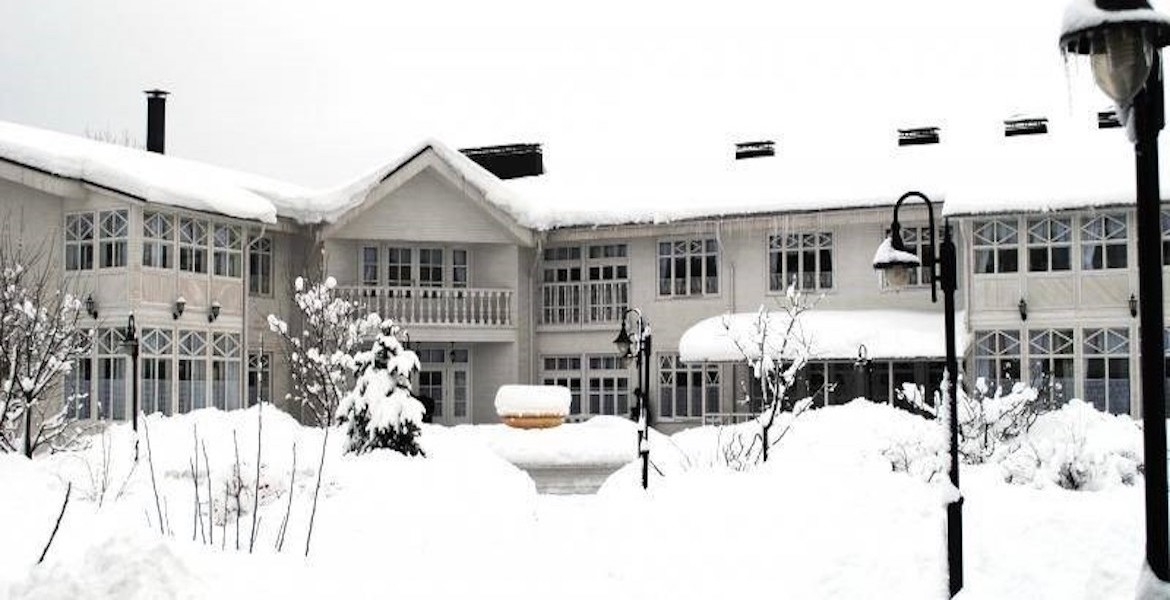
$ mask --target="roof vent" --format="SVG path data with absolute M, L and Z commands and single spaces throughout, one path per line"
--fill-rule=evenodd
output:
M 459 151 L 481 166 L 501 179 L 513 179 L 523 177 L 540 175 L 544 173 L 543 166 L 542 148 L 540 144 L 511 144 L 462 149 Z
M 898 146 L 904 146 L 934 144 L 940 143 L 940 131 L 939 127 L 919 127 L 917 128 L 898 129 Z
M 761 157 L 766 157 L 775 156 L 775 144 L 773 140 L 762 140 L 758 141 L 736 143 L 735 159 L 740 160 Z
M 1114 109 L 1097 112 L 1097 118 L 1098 128 L 1101 129 L 1117 128 L 1121 127 L 1121 123 Z
M 1004 131 L 1005 137 L 1045 134 L 1048 132 L 1048 118 L 1012 118 L 1004 121 Z

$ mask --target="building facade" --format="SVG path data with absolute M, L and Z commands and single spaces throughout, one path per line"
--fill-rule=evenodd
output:
M 778 307 L 789 285 L 819 299 L 815 310 L 841 316 L 823 337 L 889 320 L 854 347 L 816 352 L 798 387 L 824 405 L 860 396 L 896 404 L 906 383 L 932 390 L 942 377 L 942 303 L 932 304 L 928 271 L 922 268 L 907 290 L 888 290 L 870 265 L 875 250 L 888 233 L 893 200 L 724 211 L 671 220 L 535 225 L 501 195 L 508 184 L 439 142 L 429 142 L 354 185 L 341 201 L 205 166 L 198 174 L 269 203 L 268 215 L 126 186 L 45 167 L 55 148 L 48 142 L 8 154 L 0 143 L 0 211 L 11 226 L 5 242 L 51 246 L 64 288 L 95 301 L 85 324 L 96 331 L 95 353 L 65 381 L 63 396 L 88 396 L 72 409 L 78 418 L 125 420 L 133 385 L 137 386 L 143 412 L 171 414 L 209 407 L 231 410 L 269 398 L 281 405 L 290 385 L 278 339 L 268 331 L 267 316 L 275 313 L 296 326 L 291 284 L 298 275 L 332 275 L 341 295 L 406 326 L 421 363 L 414 390 L 434 400 L 434 420 L 444 424 L 497 422 L 493 398 L 499 386 L 514 383 L 563 385 L 572 391 L 572 416 L 628 415 L 634 402 L 635 374 L 615 353 L 613 342 L 627 308 L 639 307 L 653 327 L 651 407 L 654 426 L 671 430 L 751 412 L 752 383 L 747 370 L 733 355 L 682 361 L 679 344 L 687 330 L 708 318 Z M 960 242 L 960 327 L 967 330 L 967 372 L 994 384 L 1024 381 L 1040 385 L 1055 398 L 1081 397 L 1111 412 L 1139 414 L 1136 390 L 1136 269 L 1131 208 L 1117 206 L 1051 213 L 950 211 Z M 930 227 L 924 207 L 907 205 L 899 215 L 910 249 L 925 254 Z M 141 343 L 137 382 L 119 335 L 133 313 Z M 925 345 L 909 343 L 901 317 L 938 319 Z M 126 177 L 179 159 L 153 155 L 145 166 L 107 160 L 105 170 Z M 101 156 L 96 141 L 68 140 Z

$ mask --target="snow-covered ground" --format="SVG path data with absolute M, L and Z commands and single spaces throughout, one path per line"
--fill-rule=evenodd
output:
M 124 425 L 92 438 L 89 450 L 28 459 L 0 454 L 0 598 L 392 597 L 429 598 L 671 598 L 750 597 L 761 593 L 784 598 L 938 598 L 945 588 L 944 500 L 951 494 L 933 468 L 944 439 L 932 422 L 883 406 L 859 401 L 802 414 L 765 466 L 739 471 L 721 466 L 733 429 L 699 428 L 651 440 L 656 466 L 649 493 L 642 493 L 634 463 L 616 472 L 596 496 L 540 497 L 529 478 L 495 452 L 517 441 L 492 428 L 424 426 L 421 443 L 428 457 L 407 458 L 385 451 L 343 457 L 341 435 L 330 435 L 310 555 L 303 556 L 323 432 L 298 426 L 290 417 L 266 406 L 255 553 L 248 555 L 256 463 L 257 409 L 227 413 L 209 410 L 172 418 L 150 417 L 149 426 L 159 507 L 155 503 L 145 438 L 132 474 L 133 439 Z M 1069 491 L 1041 476 L 1024 485 L 1005 483 L 1005 467 L 995 462 L 964 469 L 966 586 L 961 598 L 1133 598 L 1142 552 L 1142 485 L 1107 478 L 1093 491 Z M 603 422 L 575 429 L 587 459 L 590 429 L 601 439 L 634 437 L 627 429 Z M 195 522 L 192 468 L 195 425 L 208 453 L 198 450 L 203 532 Z M 44 565 L 35 566 L 64 498 L 67 481 L 73 485 L 69 507 Z M 243 493 L 236 548 L 233 430 L 238 438 Z M 1140 450 L 1138 427 L 1109 426 L 1110 446 L 1129 435 Z M 214 544 L 207 540 L 208 484 L 213 498 Z M 286 510 L 289 517 L 283 553 L 273 550 Z M 1058 422 L 1038 425 L 1036 431 L 1068 430 Z M 295 484 L 289 486 L 294 442 L 297 454 Z M 1076 437 L 1094 439 L 1098 427 L 1086 426 Z M 919 468 L 895 471 L 893 466 L 906 458 Z M 530 440 L 553 444 L 554 430 Z M 169 523 L 166 536 L 159 533 L 158 513 Z M 552 453 L 567 459 L 573 452 L 563 447 Z M 225 525 L 224 490 L 230 491 Z

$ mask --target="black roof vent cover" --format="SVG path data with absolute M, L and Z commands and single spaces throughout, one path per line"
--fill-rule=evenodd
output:
M 1097 118 L 1098 128 L 1101 129 L 1117 128 L 1121 127 L 1121 123 L 1114 109 L 1097 112 Z
M 1015 118 L 1004 120 L 1004 131 L 1005 137 L 1010 137 L 1024 135 L 1031 135 L 1046 134 L 1048 131 L 1048 118 Z
M 898 146 L 904 146 L 934 144 L 940 143 L 940 127 L 919 127 L 917 128 L 898 129 Z
M 540 144 L 509 144 L 502 145 L 460 149 L 460 152 L 481 166 L 501 179 L 512 179 L 530 176 L 536 176 L 544 174 L 542 149 Z
M 762 140 L 758 141 L 736 143 L 735 159 L 740 160 L 761 157 L 766 157 L 775 156 L 775 142 L 772 140 Z

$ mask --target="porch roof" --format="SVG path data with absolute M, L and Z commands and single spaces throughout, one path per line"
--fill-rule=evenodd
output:
M 944 315 L 941 311 L 891 310 L 814 310 L 800 314 L 792 333 L 809 341 L 809 358 L 827 360 L 853 360 L 858 357 L 860 346 L 865 345 L 868 359 L 912 359 L 945 357 Z M 684 362 L 737 362 L 745 359 L 745 351 L 752 359 L 759 355 L 759 339 L 757 323 L 761 313 L 753 312 L 721 315 L 704 319 L 688 328 L 679 341 L 680 359 Z M 783 311 L 766 312 L 768 335 L 766 347 L 771 354 L 779 354 L 783 343 L 783 334 L 788 328 L 789 316 Z M 968 343 L 964 325 L 964 312 L 956 315 L 957 352 L 962 356 Z M 791 345 L 785 355 L 792 355 Z

